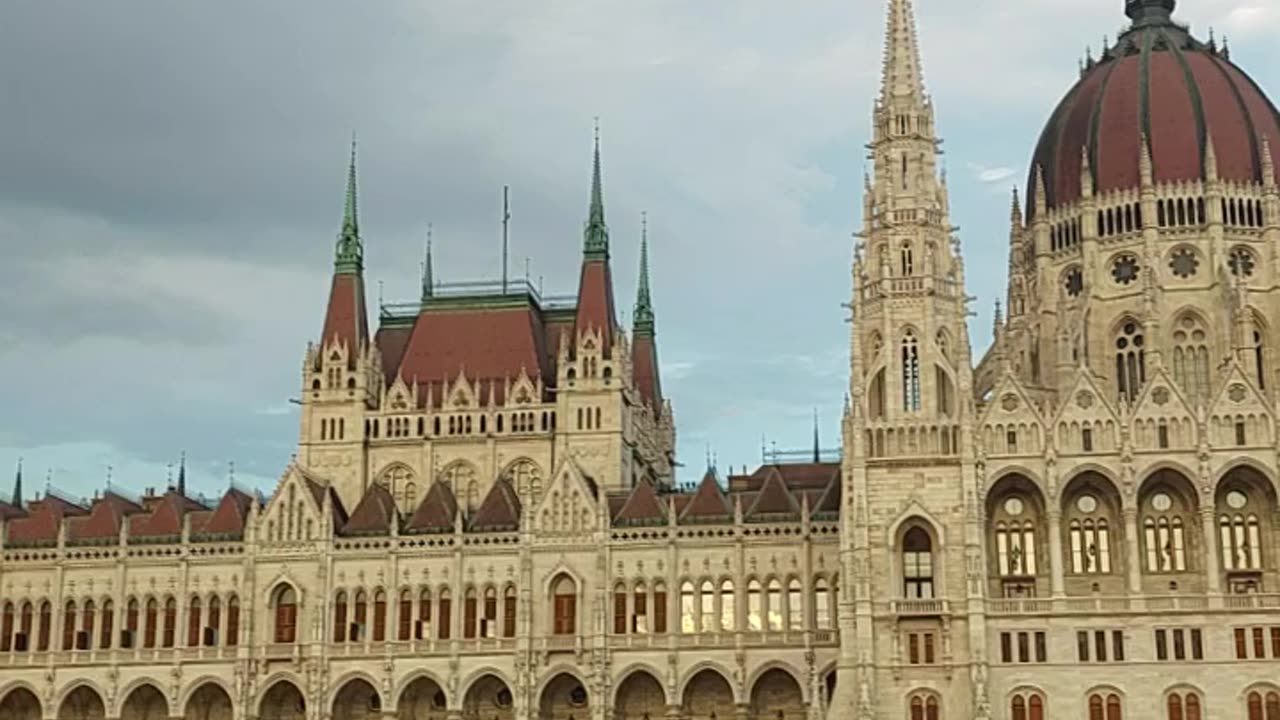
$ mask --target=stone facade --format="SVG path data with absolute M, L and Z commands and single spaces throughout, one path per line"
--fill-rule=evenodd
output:
M 83 504 L 50 492 L 33 502 L 0 503 L 0 719 L 127 718 L 413 720 L 890 719 L 1280 720 L 1280 506 L 1277 501 L 1276 359 L 1270 326 L 1280 309 L 1280 199 L 1264 99 L 1239 96 L 1245 136 L 1212 125 L 1190 175 L 1163 126 L 1134 140 L 1133 184 L 1114 165 L 1112 125 L 1088 142 L 1065 182 L 1057 140 L 1043 140 L 1032 169 L 1027 212 L 1013 201 L 1007 317 L 997 312 L 994 344 L 976 364 L 969 344 L 963 255 L 949 220 L 948 193 L 909 0 L 890 0 L 882 90 L 876 102 L 863 219 L 852 270 L 850 386 L 839 463 L 814 456 L 721 475 L 712 467 L 695 487 L 674 486 L 674 415 L 660 382 L 645 244 L 632 332 L 617 326 L 597 141 L 579 290 L 573 298 L 545 298 L 523 283 L 463 287 L 436 281 L 429 250 L 418 301 L 379 308 L 377 331 L 368 332 L 354 154 L 323 334 L 303 357 L 299 451 L 269 498 L 233 487 L 215 501 L 187 498 L 184 481 L 137 499 L 113 489 Z M 1190 79 L 1205 61 L 1236 73 L 1225 52 L 1168 22 L 1173 0 L 1128 0 L 1132 29 L 1082 72 L 1121 77 L 1185 55 Z M 1148 105 L 1164 90 L 1154 75 L 1142 84 Z M 1095 116 L 1121 102 L 1099 95 Z M 1076 89 L 1055 116 L 1074 113 Z

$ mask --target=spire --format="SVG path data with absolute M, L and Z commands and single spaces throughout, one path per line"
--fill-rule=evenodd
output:
M 431 224 L 428 225 L 421 281 L 421 296 L 424 301 L 434 295 L 434 278 L 432 252 L 432 242 L 433 228 Z
M 650 289 L 647 234 L 647 213 L 642 213 L 642 235 L 640 253 L 640 262 L 636 301 L 634 311 L 634 334 L 652 335 L 654 331 L 654 314 L 652 306 Z
M 1011 227 L 1021 227 L 1022 219 L 1022 211 L 1019 194 L 1017 187 L 1015 186 L 1012 192 L 1012 196 L 1010 214 Z
M 12 500 L 12 505 L 16 507 L 22 507 L 23 496 L 22 481 L 22 459 L 19 458 L 16 471 Z
M 911 0 L 889 0 L 883 63 L 881 99 L 882 105 L 888 105 L 892 99 L 901 98 L 923 105 L 925 101 L 925 92 L 919 56 L 919 50 L 914 15 Z
M 588 220 L 584 232 L 584 254 L 593 257 L 607 257 L 608 249 L 608 231 L 604 216 L 602 192 L 599 125 L 598 118 L 595 127 L 592 182 Z
M 357 274 L 361 272 L 363 263 L 363 249 L 358 226 L 358 205 L 356 152 L 357 148 L 355 135 L 353 132 L 342 223 L 336 247 L 335 260 L 335 272 L 341 274 Z
M 185 459 L 185 451 L 180 454 L 180 461 L 177 482 L 177 490 L 178 494 L 185 497 L 186 495 Z
M 819 430 L 818 410 L 815 407 L 813 415 L 813 461 L 815 464 L 821 462 L 821 456 Z

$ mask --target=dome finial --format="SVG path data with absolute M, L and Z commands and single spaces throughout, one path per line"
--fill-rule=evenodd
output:
M 1169 22 L 1176 6 L 1176 0 L 1126 0 L 1125 13 L 1136 24 L 1144 21 Z

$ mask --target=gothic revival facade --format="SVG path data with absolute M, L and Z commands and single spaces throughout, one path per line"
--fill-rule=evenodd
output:
M 645 237 L 632 329 L 618 326 L 597 140 L 577 294 L 548 299 L 524 282 L 462 285 L 437 282 L 429 246 L 418 300 L 380 307 L 372 333 L 365 295 L 354 147 L 323 332 L 302 359 L 300 449 L 269 498 L 232 487 L 218 500 L 188 498 L 184 481 L 136 499 L 114 489 L 81 503 L 52 492 L 0 505 L 0 718 L 7 720 L 128 718 L 400 720 L 729 720 L 1057 720 L 1280 720 L 1280 516 L 1276 411 L 1280 372 L 1269 326 L 1280 313 L 1279 113 L 1216 41 L 1203 42 L 1171 19 L 1175 0 L 1127 0 L 1128 29 L 1082 72 L 1049 121 L 1032 157 L 1025 212 L 1016 194 L 1010 218 L 1008 295 L 990 349 L 975 363 L 969 337 L 964 263 L 951 221 L 933 105 L 926 91 L 910 0 L 889 0 L 884 65 L 852 276 L 850 381 L 839 461 L 774 462 L 683 488 L 674 484 L 674 412 L 661 387 Z

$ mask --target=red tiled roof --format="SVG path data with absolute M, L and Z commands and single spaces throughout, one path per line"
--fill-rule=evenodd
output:
M 87 517 L 77 517 L 69 520 L 67 537 L 69 541 L 77 541 L 100 540 L 119 536 L 120 530 L 127 517 L 143 512 L 141 506 L 108 490 L 108 492 L 94 502 Z
M 449 532 L 453 530 L 458 507 L 455 496 L 447 484 L 438 480 L 433 481 L 422 501 L 407 524 L 405 532 L 416 533 Z
M 581 271 L 575 329 L 575 335 L 591 329 L 600 331 L 602 335 L 602 354 L 607 358 L 611 358 L 613 337 L 617 325 L 610 268 L 607 259 L 599 259 L 589 258 L 584 261 Z
M 768 474 L 761 488 L 752 502 L 748 505 L 744 516 L 746 520 L 769 521 L 785 518 L 793 518 L 799 516 L 799 506 L 795 498 L 788 489 L 780 472 L 776 468 Z
M 730 490 L 759 490 L 769 475 L 776 472 L 781 475 L 788 488 L 793 491 L 800 489 L 825 489 L 833 477 L 838 477 L 840 473 L 840 463 L 796 463 L 792 464 L 772 464 L 762 465 L 749 475 L 738 475 L 729 477 Z
M 364 495 L 351 514 L 350 518 L 338 531 L 343 535 L 381 535 L 390 534 L 392 523 L 398 521 L 398 516 L 393 498 L 387 488 L 379 483 L 373 483 L 366 491 Z
M 662 397 L 655 338 L 651 335 L 638 335 L 633 339 L 632 352 L 633 378 L 636 386 L 646 404 L 653 408 L 656 414 L 661 411 Z
M 502 403 L 505 379 L 518 377 L 523 369 L 532 379 L 541 376 L 546 382 L 555 374 L 543 365 L 545 339 L 539 314 L 531 307 L 459 310 L 428 310 L 419 315 L 398 366 L 385 368 L 393 376 L 397 373 L 409 383 L 418 383 L 420 402 L 425 402 L 428 385 L 437 404 L 444 400 L 441 386 L 445 378 L 454 379 L 462 372 L 469 381 L 485 381 L 494 383 L 496 399 Z
M 368 341 L 368 324 L 365 304 L 363 280 L 361 274 L 334 274 L 321 339 L 321 349 L 336 340 L 347 346 L 350 362 L 354 363 L 361 349 Z
M 191 534 L 242 537 L 250 508 L 254 500 L 250 495 L 232 487 L 224 495 L 212 513 L 192 513 Z
M 841 479 L 838 475 L 832 479 L 827 487 L 816 501 L 810 500 L 810 511 L 811 517 L 823 516 L 838 517 L 841 510 L 842 486 Z
M 5 521 L 26 516 L 26 511 L 22 508 L 7 502 L 0 501 L 0 521 Z
M 514 489 L 505 477 L 500 477 L 492 487 L 470 521 L 470 531 L 508 531 L 518 529 L 521 511 L 520 501 Z
M 183 517 L 190 512 L 208 510 L 204 506 L 174 491 L 168 492 L 155 503 L 150 513 L 138 513 L 130 518 L 129 533 L 130 537 L 155 537 L 180 535 L 182 531 Z
M 28 503 L 28 517 L 16 518 L 7 524 L 7 540 L 13 543 L 30 543 L 53 542 L 57 540 L 61 522 L 64 517 L 77 517 L 86 515 L 88 511 L 82 507 L 53 495 L 47 495 L 41 499 Z
M 625 501 L 613 516 L 614 525 L 656 525 L 665 523 L 667 509 L 663 500 L 658 495 L 653 485 L 646 479 L 642 479 L 635 486 Z
M 386 382 L 388 386 L 393 383 L 412 334 L 413 328 L 409 326 L 381 328 L 377 331 L 374 341 L 382 356 L 382 365 Z
M 732 518 L 733 512 L 728 500 L 715 475 L 712 471 L 708 471 L 680 514 L 680 521 L 707 522 Z

